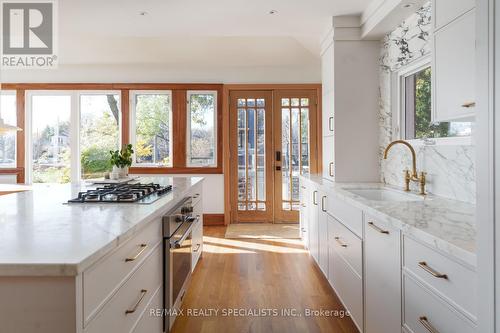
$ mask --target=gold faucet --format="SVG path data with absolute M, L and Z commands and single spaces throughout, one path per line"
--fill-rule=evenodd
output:
M 402 144 L 408 147 L 411 153 L 412 157 L 412 169 L 411 174 L 409 170 L 405 170 L 405 191 L 410 191 L 410 181 L 419 182 L 420 192 L 421 195 L 426 195 L 425 187 L 426 185 L 426 173 L 422 172 L 418 175 L 416 167 L 416 154 L 414 148 L 407 142 L 403 140 L 395 140 L 389 144 L 386 148 L 384 152 L 384 159 L 387 159 L 388 153 L 391 148 L 396 144 Z

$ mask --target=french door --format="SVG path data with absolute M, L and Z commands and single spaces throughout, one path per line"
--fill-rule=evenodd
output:
M 231 201 L 231 223 L 256 222 L 297 223 L 299 219 L 299 177 L 300 173 L 317 172 L 317 118 L 315 90 L 271 90 L 267 91 L 231 91 L 230 96 L 230 157 Z

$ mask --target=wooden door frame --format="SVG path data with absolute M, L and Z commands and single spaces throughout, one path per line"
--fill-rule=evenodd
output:
M 310 99 L 309 104 L 309 110 L 315 110 L 309 113 L 309 121 L 316 122 L 316 126 L 309 128 L 310 138 L 318 138 L 317 120 L 318 116 L 318 104 L 317 97 L 313 90 L 307 89 L 307 94 L 304 94 L 304 90 L 287 90 L 279 89 L 274 91 L 273 96 L 274 103 L 273 106 L 273 135 L 274 139 L 273 146 L 274 151 L 280 150 L 283 157 L 284 155 L 283 149 L 276 144 L 281 141 L 282 131 L 282 111 L 281 98 L 289 98 L 307 97 Z M 289 223 L 296 220 L 298 223 L 299 215 L 299 211 L 284 211 L 279 207 L 282 199 L 282 173 L 274 168 L 274 186 L 275 190 L 274 195 L 274 223 Z M 314 174 L 318 173 L 319 164 L 319 160 L 317 156 L 318 152 L 317 144 L 318 140 L 310 140 L 309 152 L 310 160 L 310 173 Z M 290 122 L 293 120 L 290 117 Z M 280 167 L 283 167 L 282 162 Z M 293 108 L 291 105 L 289 108 Z
M 321 132 L 322 126 L 322 84 L 313 84 L 225 84 L 223 87 L 223 103 L 222 107 L 223 115 L 223 163 L 224 185 L 224 225 L 229 225 L 231 222 L 231 190 L 230 159 L 230 122 L 229 118 L 230 112 L 230 91 L 253 90 L 269 90 L 273 92 L 273 98 L 275 90 L 316 90 L 316 97 L 318 102 L 317 109 L 317 133 L 316 137 L 317 161 L 317 172 L 322 173 L 322 136 Z
M 266 211 L 258 211 L 260 210 L 242 212 L 242 217 L 236 209 L 231 216 L 233 220 L 237 219 L 239 223 L 272 222 L 274 215 L 274 185 L 273 159 L 266 156 L 264 165 L 265 171 L 265 189 L 264 187 Z M 230 101 L 233 107 L 239 110 L 239 106 L 237 106 L 237 100 L 241 98 L 261 98 L 265 99 L 265 132 L 264 151 L 267 156 L 266 152 L 273 149 L 273 137 L 266 134 L 272 132 L 273 122 L 273 96 L 272 91 L 266 90 L 261 91 L 232 91 L 230 97 Z M 233 149 L 230 159 L 230 168 L 228 172 L 230 176 L 230 184 L 238 184 L 239 174 L 239 170 L 233 169 L 239 166 L 238 158 L 239 160 L 237 140 L 231 140 L 229 149 Z M 230 124 L 230 137 L 235 138 L 238 134 L 238 114 L 233 115 L 229 114 Z M 239 204 L 238 193 L 239 189 L 238 186 L 232 186 L 230 195 L 231 207 L 235 207 Z M 248 138 L 245 134 L 245 147 L 248 147 Z M 259 107 L 255 106 L 255 119 L 257 118 L 257 111 Z M 248 167 L 248 148 L 245 159 Z M 255 144 L 255 156 L 258 156 L 257 149 L 259 149 Z M 248 190 L 248 171 L 246 187 Z M 248 128 L 248 123 L 245 121 L 245 127 Z M 257 139 L 257 131 L 254 134 Z M 258 176 L 257 178 L 257 190 L 258 188 Z M 254 121 L 256 127 L 257 120 Z

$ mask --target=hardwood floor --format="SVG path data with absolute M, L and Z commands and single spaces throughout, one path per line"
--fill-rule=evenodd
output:
M 270 240 L 236 239 L 224 239 L 225 227 L 219 226 L 204 227 L 204 252 L 192 277 L 191 284 L 184 300 L 183 315 L 178 317 L 171 331 L 176 333 L 187 332 L 266 332 L 330 332 L 337 333 L 358 332 L 351 319 L 347 316 L 338 298 L 314 261 L 304 249 L 298 239 Z M 307 309 L 318 311 L 323 310 L 330 311 L 329 316 L 319 314 L 306 316 Z M 295 316 L 283 315 L 281 309 L 294 309 Z M 194 310 L 205 311 L 202 316 Z

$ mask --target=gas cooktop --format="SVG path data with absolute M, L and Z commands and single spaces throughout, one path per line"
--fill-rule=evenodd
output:
M 88 190 L 83 192 L 79 192 L 78 197 L 67 201 L 69 203 L 135 203 L 148 204 L 157 200 L 162 196 L 172 191 L 172 185 L 162 186 L 152 183 L 145 184 L 137 183 L 129 183 L 125 184 L 103 184 L 95 189 Z

